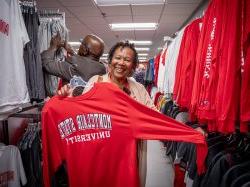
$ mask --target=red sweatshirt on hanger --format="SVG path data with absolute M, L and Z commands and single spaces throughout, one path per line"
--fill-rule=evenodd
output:
M 241 92 L 240 113 L 240 118 L 241 124 L 240 128 L 241 132 L 248 132 L 250 131 L 250 127 L 249 123 L 250 119 L 250 3 L 248 0 L 244 0 L 242 6 L 242 35 L 242 53 L 243 57 L 241 73 L 242 78 L 241 81 Z
M 189 109 L 190 105 L 191 98 L 193 86 L 194 77 L 195 73 L 196 61 L 196 55 L 198 43 L 198 40 L 200 32 L 200 23 L 202 23 L 202 19 L 200 18 L 193 21 L 185 28 L 184 35 L 182 41 L 177 63 L 177 68 L 180 68 L 180 70 L 176 70 L 176 83 L 175 83 L 173 96 L 176 101 L 176 102 L 180 107 Z
M 212 0 L 203 18 L 203 25 L 200 36 L 198 47 L 196 72 L 194 80 L 194 85 L 191 102 L 191 112 L 197 116 L 200 121 L 204 121 L 208 123 L 208 129 L 212 131 L 217 131 L 227 133 L 231 133 L 235 131 L 236 122 L 238 118 L 239 114 L 240 76 L 240 60 L 241 18 L 241 5 L 242 1 L 235 0 L 231 0 L 229 4 L 227 0 Z
M 207 151 L 205 139 L 200 133 L 189 127 L 143 105 L 131 98 L 116 86 L 110 83 L 96 83 L 92 89 L 83 95 L 72 98 L 61 98 L 57 96 L 52 98 L 44 107 L 42 113 L 42 135 L 43 157 L 43 172 L 45 187 L 50 186 L 50 178 L 54 173 L 62 162 L 65 161 L 67 167 L 69 182 L 69 186 L 74 187 L 138 187 L 139 183 L 136 152 L 137 140 L 144 139 L 170 140 L 191 142 L 197 144 L 197 165 L 199 173 L 205 168 L 203 166 Z

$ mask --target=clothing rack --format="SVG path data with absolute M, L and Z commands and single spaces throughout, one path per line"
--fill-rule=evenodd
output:
M 7 119 L 3 121 L 3 142 L 7 145 L 9 145 L 9 131 L 8 126 L 9 126 L 8 122 L 8 118 L 12 117 L 19 118 L 24 118 L 31 119 L 37 122 L 40 121 L 41 121 L 41 114 L 40 112 L 44 104 L 44 102 L 39 103 L 35 104 L 34 105 L 23 108 L 19 111 L 15 113 L 10 115 Z M 26 111 L 27 111 L 37 108 L 39 112 L 40 113 L 22 113 Z
M 55 10 L 39 10 L 38 15 L 39 13 L 39 17 L 43 19 L 47 18 L 51 19 L 49 18 L 53 18 L 57 19 L 58 18 L 63 20 L 63 24 L 65 25 L 65 12 L 60 12 L 58 8 L 55 12 Z
M 34 14 L 32 13 L 37 12 L 37 4 L 35 0 L 31 1 L 19 1 L 19 3 L 22 13 L 30 13 Z
M 45 17 L 46 18 L 56 17 L 60 17 L 64 18 L 65 17 L 65 13 L 63 12 L 59 12 L 59 8 L 57 11 L 53 10 L 39 10 L 39 16 L 43 18 Z
M 19 4 L 24 6 L 35 7 L 36 7 L 37 3 L 36 0 L 28 1 L 29 0 L 25 0 L 23 1 L 19 1 Z
M 60 16 L 58 17 L 63 16 L 64 16 L 64 13 L 63 12 L 59 12 L 58 10 L 58 12 L 52 11 L 42 11 L 44 10 L 40 11 L 39 12 L 40 17 L 51 17 Z

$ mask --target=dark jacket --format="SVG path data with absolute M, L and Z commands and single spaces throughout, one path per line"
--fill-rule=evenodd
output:
M 45 51 L 41 54 L 42 62 L 43 69 L 48 73 L 57 76 L 66 80 L 66 81 L 70 81 L 74 74 L 75 75 L 82 77 L 82 79 L 86 81 L 87 82 L 92 76 L 97 75 L 102 75 L 106 73 L 106 69 L 104 65 L 101 63 L 88 57 L 81 56 L 77 55 L 72 56 L 71 58 L 66 61 L 62 61 L 62 62 L 54 60 L 54 52 L 52 51 L 47 51 L 49 50 Z

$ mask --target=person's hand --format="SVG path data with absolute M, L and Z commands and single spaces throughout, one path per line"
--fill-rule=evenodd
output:
M 195 130 L 199 132 L 204 136 L 207 137 L 207 133 L 200 127 L 195 128 Z
M 65 84 L 62 88 L 61 86 L 61 89 L 57 91 L 57 95 L 64 97 L 72 97 L 73 94 L 73 90 L 69 85 L 68 83 L 66 86 Z
M 64 47 L 68 54 L 72 56 L 72 55 L 77 54 L 75 52 L 70 45 L 66 42 L 64 43 Z

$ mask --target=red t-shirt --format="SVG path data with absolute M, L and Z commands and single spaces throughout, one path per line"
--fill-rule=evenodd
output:
M 176 102 L 180 107 L 189 109 L 191 98 L 193 86 L 193 82 L 195 73 L 196 61 L 196 55 L 198 43 L 198 40 L 200 32 L 199 24 L 203 21 L 202 20 L 201 18 L 195 20 L 191 23 L 185 28 L 184 35 L 182 41 L 177 63 L 177 68 L 181 68 L 176 70 L 176 83 L 175 83 L 173 96 Z
M 44 107 L 42 113 L 42 129 L 43 163 L 43 174 L 45 187 L 50 186 L 50 178 L 57 169 L 60 164 L 64 161 L 66 162 L 70 187 L 80 187 L 84 186 L 93 187 L 135 187 L 139 186 L 136 150 L 137 140 L 142 139 L 150 139 L 183 141 L 192 142 L 197 145 L 197 165 L 199 173 L 204 170 L 203 166 L 207 151 L 207 148 L 204 137 L 198 132 L 191 128 L 143 105 L 131 98 L 116 86 L 110 83 L 95 83 L 93 88 L 88 92 L 83 95 L 72 98 L 61 98 L 56 96 L 49 100 Z
M 242 13 L 243 18 L 242 23 L 242 38 L 241 40 L 243 57 L 241 73 L 242 78 L 241 83 L 241 93 L 240 112 L 240 118 L 241 124 L 240 128 L 241 132 L 248 132 L 250 131 L 250 127 L 249 123 L 250 119 L 250 2 L 247 0 L 245 0 L 243 4 Z
M 240 21 L 241 13 L 241 5 L 242 1 L 235 0 L 231 0 L 229 4 L 227 0 L 212 0 L 203 18 L 203 25 L 199 40 L 197 53 L 196 57 L 197 61 L 194 83 L 191 101 L 191 113 L 197 116 L 200 121 L 208 122 L 208 129 L 210 130 L 222 132 L 231 133 L 235 131 L 235 125 L 238 119 L 239 114 L 240 76 L 240 43 L 241 19 Z
M 154 85 L 157 86 L 158 77 L 159 67 L 161 53 L 159 53 L 154 59 Z

